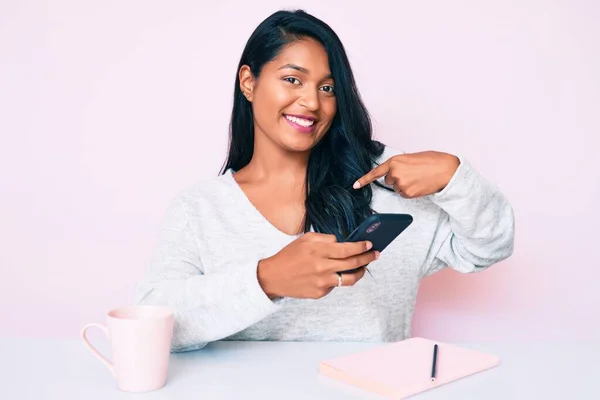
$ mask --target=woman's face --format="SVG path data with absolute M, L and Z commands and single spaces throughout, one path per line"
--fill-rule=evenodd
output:
M 244 66 L 240 71 L 240 82 L 242 91 L 252 103 L 256 135 L 263 135 L 278 146 L 288 151 L 300 152 L 310 150 L 321 140 L 328 130 L 337 110 L 334 83 L 330 73 L 327 53 L 320 43 L 312 39 L 304 39 L 293 42 L 285 47 L 275 59 L 265 65 L 258 79 L 254 79 L 248 67 Z

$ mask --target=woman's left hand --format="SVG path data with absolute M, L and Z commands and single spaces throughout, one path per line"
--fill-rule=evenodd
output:
M 392 186 L 402 197 L 413 198 L 425 196 L 441 191 L 449 182 L 460 164 L 459 158 L 451 154 L 434 151 L 426 151 L 415 153 L 394 155 L 355 182 L 354 188 L 357 189 L 385 176 L 385 183 Z

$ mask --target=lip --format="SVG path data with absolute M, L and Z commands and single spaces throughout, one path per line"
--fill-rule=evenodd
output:
M 312 121 L 316 121 L 316 118 L 311 116 L 302 115 L 298 114 L 283 114 L 288 116 L 300 118 Z
M 283 118 L 285 119 L 287 123 L 298 131 L 302 133 L 306 134 L 314 132 L 316 126 L 316 122 L 311 125 L 312 126 L 306 127 L 293 122 L 286 118 L 286 115 L 289 116 L 300 118 L 307 119 L 307 120 L 316 121 L 316 118 L 307 116 L 290 114 L 284 114 Z

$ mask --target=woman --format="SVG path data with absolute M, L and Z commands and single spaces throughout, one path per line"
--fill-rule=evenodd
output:
M 510 256 L 513 250 L 514 220 L 512 208 L 500 192 L 481 177 L 465 160 L 447 153 L 430 151 L 412 154 L 397 152 L 373 140 L 370 120 L 356 88 L 351 68 L 340 40 L 327 24 L 302 11 L 279 11 L 262 21 L 250 38 L 242 54 L 235 83 L 229 154 L 220 176 L 187 189 L 176 197 L 169 209 L 161 232 L 157 257 L 138 287 L 137 303 L 166 305 L 175 309 L 176 317 L 172 351 L 198 350 L 213 340 L 395 341 L 409 337 L 412 317 L 420 279 L 447 266 L 464 273 L 478 272 Z M 411 213 L 415 222 L 380 254 L 369 249 L 369 243 L 340 243 L 343 238 L 372 213 Z M 358 272 L 337 274 L 359 266 Z

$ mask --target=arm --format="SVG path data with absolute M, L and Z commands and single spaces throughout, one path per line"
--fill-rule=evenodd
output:
M 439 192 L 430 195 L 429 199 L 442 210 L 432 246 L 434 256 L 424 267 L 423 276 L 430 275 L 447 266 L 464 273 L 478 272 L 511 256 L 514 248 L 515 222 L 513 209 L 502 193 L 478 174 L 466 160 L 460 158 L 460 164 L 446 187 Z
M 257 273 L 258 260 L 251 260 L 223 273 L 205 275 L 196 243 L 186 212 L 186 204 L 184 199 L 180 197 L 170 206 L 160 232 L 157 251 L 144 279 L 139 282 L 136 289 L 136 304 L 161 305 L 171 307 L 175 313 L 175 322 L 172 346 L 172 351 L 186 351 L 200 349 L 209 342 L 218 340 L 238 332 L 252 325 L 272 313 L 279 307 L 269 299 L 258 282 Z

